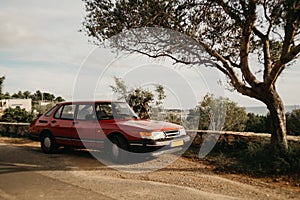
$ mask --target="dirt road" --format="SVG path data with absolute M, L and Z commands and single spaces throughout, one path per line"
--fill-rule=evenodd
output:
M 18 139 L 0 138 L 0 199 L 84 199 L 182 199 L 295 199 L 299 199 L 300 195 L 300 188 L 289 186 L 283 187 L 282 184 L 278 184 L 260 179 L 256 179 L 240 175 L 220 175 L 213 172 L 211 167 L 200 162 L 195 162 L 187 159 L 181 158 L 164 168 L 156 171 L 145 173 L 132 173 L 116 170 L 114 166 L 107 167 L 90 155 L 89 151 L 83 150 L 79 150 L 63 151 L 59 153 L 50 155 L 43 154 L 40 150 L 38 143 L 22 139 Z M 130 166 L 126 165 L 125 168 Z

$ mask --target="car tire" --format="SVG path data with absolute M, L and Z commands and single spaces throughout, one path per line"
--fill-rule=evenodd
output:
M 44 133 L 43 135 L 42 133 L 41 140 L 41 148 L 44 153 L 48 154 L 55 153 L 57 151 L 58 147 L 56 143 L 55 139 L 52 134 L 48 133 Z
M 129 148 L 126 139 L 121 136 L 117 135 L 112 135 L 114 136 L 109 137 L 109 141 L 107 143 L 107 148 L 109 156 L 109 160 L 110 159 L 115 163 L 120 163 L 118 164 L 124 163 L 127 161 L 128 157 L 128 152 Z

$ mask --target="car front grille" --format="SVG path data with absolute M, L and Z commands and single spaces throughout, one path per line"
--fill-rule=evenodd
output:
M 180 135 L 179 130 L 173 130 L 171 131 L 166 131 L 164 132 L 166 136 L 166 138 L 174 138 L 179 136 Z

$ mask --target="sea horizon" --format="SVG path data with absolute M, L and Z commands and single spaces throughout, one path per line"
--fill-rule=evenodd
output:
M 245 105 L 246 112 L 249 113 L 253 113 L 259 115 L 267 115 L 268 111 L 269 112 L 266 106 L 250 106 L 246 107 Z M 300 109 L 300 105 L 285 105 L 285 112 L 287 113 L 291 112 L 296 109 Z

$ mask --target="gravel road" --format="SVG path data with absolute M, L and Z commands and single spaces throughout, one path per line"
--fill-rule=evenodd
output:
M 150 172 L 131 173 L 125 171 L 137 165 L 142 165 L 145 163 L 139 163 L 129 164 L 122 166 L 108 166 L 101 163 L 96 159 L 86 150 L 64 150 L 56 154 L 43 154 L 39 147 L 39 143 L 23 139 L 2 138 L 0 140 L 0 199 L 84 199 L 189 199 L 299 199 L 300 195 L 300 188 L 292 186 L 287 184 L 274 182 L 267 179 L 252 178 L 244 175 L 230 174 L 216 174 L 212 169 L 213 166 L 207 165 L 200 161 L 194 161 L 184 158 L 177 157 L 174 160 L 174 155 L 165 155 L 161 158 L 147 160 L 152 164 L 159 163 L 167 159 L 176 161 L 161 169 Z

